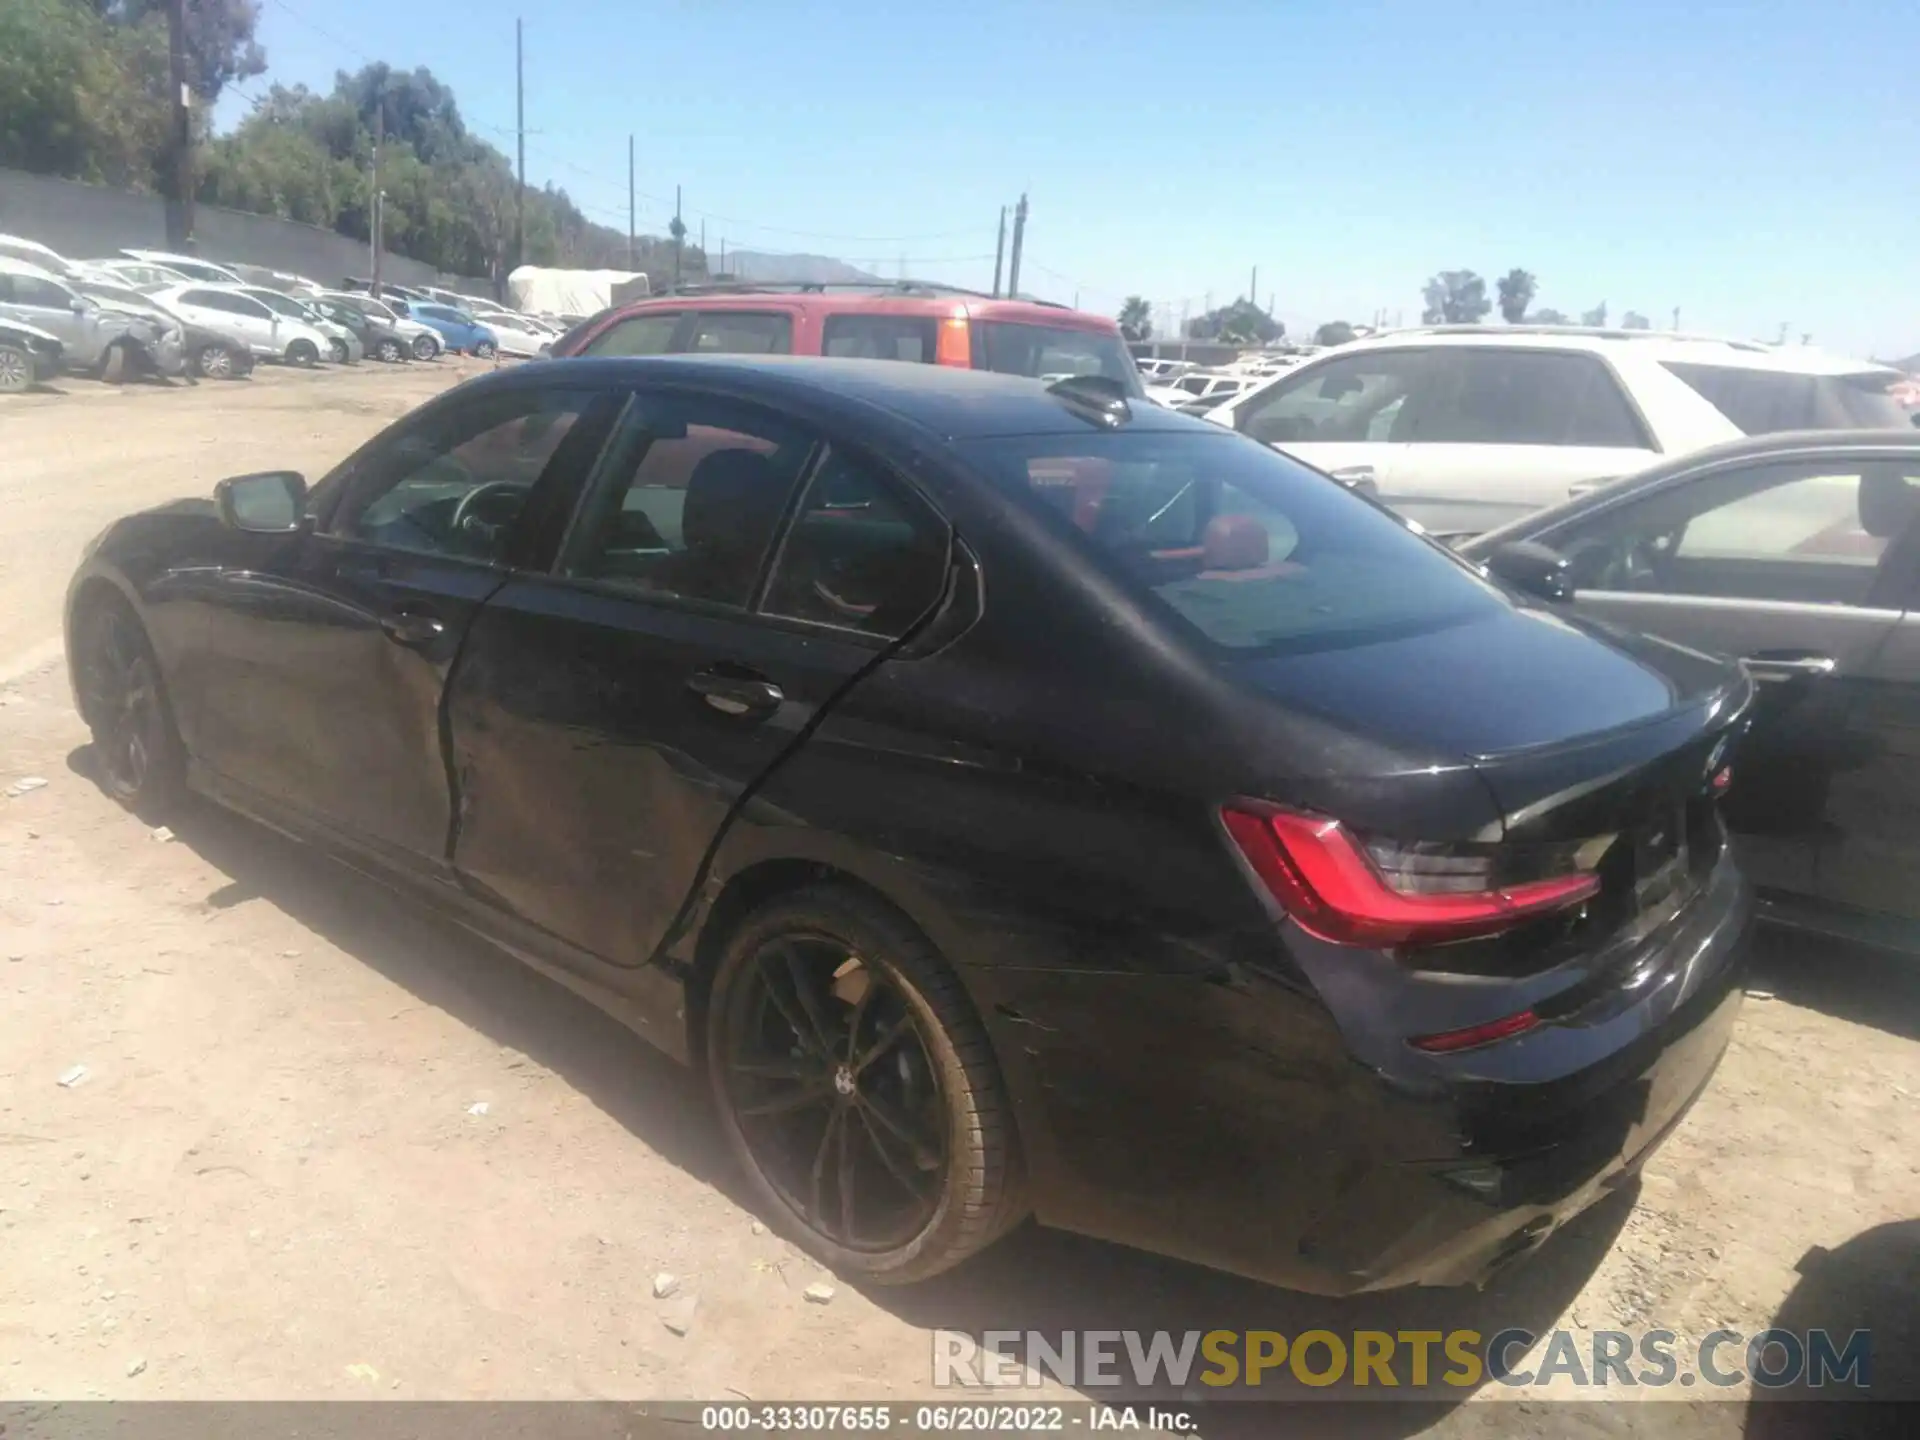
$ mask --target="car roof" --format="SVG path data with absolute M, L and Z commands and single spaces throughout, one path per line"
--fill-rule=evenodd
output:
M 68 283 L 68 278 L 39 265 L 0 253 L 0 272 L 30 276 L 36 278 L 51 280 L 63 284 Z
M 850 421 L 877 412 L 948 438 L 1085 432 L 1099 428 L 1036 380 L 993 372 L 897 361 L 781 355 L 752 356 L 713 354 L 636 357 L 573 357 L 505 370 L 469 382 L 462 390 L 540 383 L 561 372 L 589 384 L 676 383 L 712 387 L 771 402 L 789 401 L 842 410 Z M 1133 401 L 1125 431 L 1182 431 L 1216 438 L 1229 432 L 1147 401 Z
M 1107 317 L 1041 301 L 995 297 L 972 291 L 923 284 L 878 282 L 871 286 L 837 288 L 832 286 L 691 286 L 634 299 L 612 307 L 611 319 L 658 309 L 764 310 L 773 305 L 826 314 L 859 313 L 945 317 L 961 314 L 984 321 L 997 320 L 1118 335 L 1118 323 Z
M 1310 358 L 1318 363 L 1332 356 L 1415 348 L 1452 347 L 1557 350 L 1582 350 L 1615 358 L 1642 358 L 1656 362 L 1688 362 L 1791 374 L 1834 375 L 1889 371 L 1889 367 L 1804 345 L 1783 346 L 1714 336 L 1664 331 L 1571 326 L 1457 325 L 1409 328 L 1385 333 L 1326 350 Z

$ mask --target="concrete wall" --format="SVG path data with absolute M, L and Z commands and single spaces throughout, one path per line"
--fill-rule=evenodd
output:
M 35 240 L 71 258 L 105 258 L 124 248 L 167 249 L 164 206 L 161 198 L 0 168 L 0 231 Z M 318 227 L 197 204 L 194 209 L 195 253 L 210 260 L 241 262 L 297 274 L 337 287 L 345 277 L 369 275 L 370 257 L 366 244 Z M 382 277 L 403 284 L 430 284 L 475 295 L 490 295 L 492 286 L 484 279 L 443 275 L 427 264 L 390 253 L 383 256 Z

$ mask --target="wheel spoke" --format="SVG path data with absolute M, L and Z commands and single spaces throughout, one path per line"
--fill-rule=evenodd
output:
M 786 1114 L 831 1100 L 834 1095 L 830 1082 L 823 1080 L 799 1085 L 782 1093 L 748 1104 L 740 1104 L 735 1112 L 742 1117 L 767 1117 Z
M 770 1001 L 791 1029 L 802 1048 L 824 1060 L 831 1058 L 831 1050 L 823 1045 L 809 1015 L 804 1014 L 783 991 L 769 965 L 766 952 L 762 951 L 756 960 L 761 973 L 762 987 Z
M 853 1010 L 849 1019 L 845 1052 L 846 1063 L 853 1068 L 856 1057 L 860 1029 L 878 986 L 870 970 L 866 977 L 868 982 Z
M 855 1075 L 862 1073 L 876 1060 L 882 1057 L 904 1036 L 911 1032 L 913 1023 L 911 1012 L 903 1011 L 902 1015 L 889 1025 L 866 1051 L 851 1061 Z
M 854 1234 L 854 1201 L 856 1182 L 849 1107 L 843 1107 L 835 1113 L 840 1120 L 838 1128 L 838 1164 L 837 1183 L 842 1240 L 851 1245 Z
M 832 1057 L 834 1047 L 803 957 L 791 942 L 780 939 L 771 948 L 777 949 L 783 960 L 797 999 L 811 1028 L 817 1049 L 823 1056 Z
M 827 1225 L 823 1195 L 825 1169 L 828 1156 L 844 1118 L 845 1110 L 837 1107 L 830 1115 L 823 1132 L 811 1169 L 811 1213 L 816 1223 L 825 1229 Z
M 894 1108 L 892 1102 L 880 1096 L 864 1092 L 859 1095 L 859 1104 L 882 1127 L 909 1150 L 917 1167 L 923 1170 L 937 1169 L 941 1159 L 939 1147 L 915 1133 L 916 1127 L 911 1118 Z
M 927 1175 L 926 1171 L 902 1165 L 889 1146 L 888 1140 L 877 1127 L 865 1108 L 859 1108 L 857 1112 L 866 1135 L 868 1147 L 888 1173 L 916 1200 L 924 1202 L 928 1197 L 923 1185 Z
M 792 1081 L 819 1081 L 820 1067 L 791 1057 L 772 1060 L 733 1060 L 728 1065 L 734 1073 L 760 1079 Z

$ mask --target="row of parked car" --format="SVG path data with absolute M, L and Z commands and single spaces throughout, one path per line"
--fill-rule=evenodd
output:
M 351 281 L 334 290 L 310 279 L 243 264 L 221 264 L 199 257 L 137 249 L 92 261 L 70 259 L 37 242 L 0 234 L 0 392 L 22 390 L 69 371 L 116 381 L 141 375 L 227 379 L 244 377 L 258 361 L 298 366 L 434 360 L 444 353 L 535 356 L 546 353 L 562 325 L 452 292 L 382 284 L 376 297 L 369 281 Z

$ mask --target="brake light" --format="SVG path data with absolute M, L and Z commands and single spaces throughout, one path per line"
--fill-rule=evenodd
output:
M 1529 920 L 1577 906 L 1599 893 L 1599 877 L 1587 869 L 1504 886 L 1487 885 L 1491 862 L 1481 862 L 1482 888 L 1458 888 L 1474 871 L 1464 862 L 1453 875 L 1436 866 L 1423 866 L 1418 874 L 1395 871 L 1393 884 L 1361 843 L 1336 820 L 1272 808 L 1227 807 L 1221 812 L 1224 825 L 1245 860 L 1282 909 L 1305 930 L 1335 944 L 1403 947 L 1487 936 Z
M 1416 1038 L 1410 1042 L 1415 1048 L 1431 1053 L 1449 1053 L 1481 1046 L 1531 1030 L 1539 1024 L 1538 1016 L 1529 1009 L 1493 1021 L 1462 1029 Z
M 935 358 L 938 365 L 962 368 L 972 368 L 969 320 L 963 312 L 942 320 L 939 325 Z

